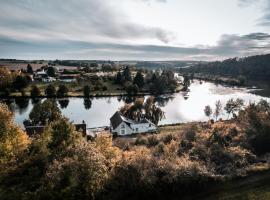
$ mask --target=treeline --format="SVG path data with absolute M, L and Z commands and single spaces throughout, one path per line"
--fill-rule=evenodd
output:
M 206 63 L 202 63 L 186 68 L 181 68 L 178 70 L 182 73 L 190 73 L 194 74 L 199 73 L 204 74 L 233 77 L 239 77 L 252 79 L 257 80 L 255 79 L 260 79 L 269 80 L 270 74 L 270 54 L 265 54 L 267 55 L 261 55 L 253 56 L 242 58 L 236 58 L 228 59 L 223 61 L 219 61 Z
M 115 83 L 123 86 L 129 95 L 135 95 L 139 92 L 142 91 L 148 91 L 152 94 L 156 95 L 166 93 L 166 92 L 171 93 L 175 92 L 175 91 L 178 86 L 178 84 L 174 76 L 174 72 L 169 70 L 164 70 L 161 72 L 155 72 L 141 69 L 136 72 L 135 76 L 133 76 L 129 66 L 127 66 L 123 71 L 119 71 L 115 77 Z

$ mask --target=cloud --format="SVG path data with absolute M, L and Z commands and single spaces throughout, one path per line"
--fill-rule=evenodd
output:
M 265 33 L 253 33 L 246 35 L 223 35 L 215 46 L 205 46 L 183 47 L 155 45 L 140 45 L 90 42 L 71 40 L 56 40 L 46 41 L 18 40 L 14 38 L 10 38 L 3 36 L 0 37 L 0 46 L 5 47 L 0 49 L 0 55 L 6 57 L 19 58 L 26 59 L 24 58 L 49 59 L 101 59 L 124 60 L 128 59 L 139 60 L 181 60 L 185 59 L 194 60 L 210 60 L 225 59 L 225 58 L 238 56 L 239 57 L 260 54 L 270 52 L 270 35 Z
M 40 1 L 34 0 L 8 0 L 10 1 L 0 0 L 1 7 L 0 8 L 0 33 L 3 34 L 12 32 L 16 32 L 18 37 L 22 37 L 28 35 L 38 35 L 45 38 L 55 37 L 64 38 L 78 38 L 108 40 L 119 39 L 123 40 L 144 39 L 155 39 L 167 43 L 174 39 L 174 35 L 170 32 L 157 27 L 149 27 L 134 23 L 126 16 L 120 8 L 113 8 L 113 7 L 108 0 L 69 0 L 67 4 L 60 0 L 44 0 Z
M 258 25 L 260 26 L 269 27 L 270 25 L 270 0 L 238 0 L 238 5 L 241 7 L 245 7 L 255 5 L 260 5 L 262 12 L 262 16 L 258 18 Z

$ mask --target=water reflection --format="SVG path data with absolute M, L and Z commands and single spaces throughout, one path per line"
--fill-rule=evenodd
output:
M 59 99 L 58 102 L 60 106 L 61 109 L 64 109 L 68 107 L 69 103 L 69 99 Z
M 27 98 L 16 98 L 15 101 L 15 103 L 17 107 L 20 114 L 22 114 L 27 110 L 29 103 L 29 99 Z
M 92 104 L 92 102 L 90 98 L 85 98 L 84 101 L 84 107 L 87 111 L 88 110 L 91 108 Z M 108 102 L 107 101 L 107 103 L 108 103 Z M 109 101 L 109 103 L 110 103 L 110 102 Z
M 226 101 L 231 98 L 242 98 L 246 103 L 259 101 L 262 97 L 248 92 L 250 91 L 244 88 L 228 87 L 207 82 L 194 80 L 190 86 L 188 91 L 170 95 L 163 95 L 156 98 L 158 104 L 165 113 L 166 118 L 161 121 L 160 124 L 174 123 L 194 121 L 202 121 L 208 119 L 204 115 L 204 107 L 207 105 L 214 106 L 216 100 L 221 100 L 222 104 L 225 105 Z M 82 119 L 86 121 L 88 127 L 96 127 L 109 125 L 109 118 L 126 103 L 130 103 L 134 101 L 134 97 L 122 97 L 116 97 L 104 98 L 102 97 L 90 99 L 76 98 L 69 98 L 68 101 L 64 101 L 58 102 L 61 108 L 62 113 L 72 121 L 76 123 L 81 123 Z M 15 113 L 15 118 L 16 122 L 22 124 L 23 120 L 27 119 L 34 103 L 26 99 L 22 99 L 20 100 L 9 100 L 8 105 Z M 223 118 L 226 120 L 227 116 L 224 112 Z M 269 97 L 264 99 L 269 101 Z

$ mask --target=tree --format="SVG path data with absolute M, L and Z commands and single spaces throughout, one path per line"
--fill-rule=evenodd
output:
M 238 112 L 243 107 L 244 103 L 245 102 L 241 99 L 237 98 L 236 100 L 232 99 L 229 99 L 226 104 L 224 108 L 224 109 L 228 114 L 228 118 L 231 114 L 235 115 L 235 112 Z
M 2 91 L 6 89 L 6 88 L 10 88 L 12 84 L 14 79 L 14 75 L 11 73 L 9 69 L 2 67 L 0 67 L 0 91 Z
M 39 124 L 45 125 L 46 123 L 54 121 L 60 118 L 61 114 L 61 112 L 57 105 L 57 104 L 54 100 L 50 100 L 48 99 L 41 103 L 37 103 L 33 108 L 29 115 L 29 118 L 32 122 L 35 125 L 41 123 Z
M 118 72 L 115 79 L 115 83 L 121 85 L 123 83 L 123 79 L 122 74 L 121 72 Z
M 40 90 L 37 86 L 33 86 L 30 92 L 31 93 L 31 97 L 35 98 L 40 96 L 41 95 L 41 91 Z
M 220 100 L 218 100 L 217 102 L 216 100 L 215 107 L 214 113 L 213 113 L 216 120 L 216 122 L 218 118 L 221 114 L 222 110 L 222 105 Z
M 77 134 L 75 133 L 75 129 L 73 125 L 67 120 L 69 119 L 60 116 L 60 117 L 50 123 L 46 132 L 49 132 L 51 139 L 48 145 L 49 149 L 50 149 L 56 152 L 54 153 L 59 153 L 61 152 L 69 146 L 73 144 L 74 144 Z
M 144 103 L 144 98 L 137 98 L 133 104 L 127 104 L 123 106 L 120 110 L 121 113 L 125 116 L 134 120 L 140 121 L 139 120 L 143 117 L 144 117 L 152 122 L 157 125 L 159 121 L 163 119 L 165 116 L 164 117 L 164 112 L 158 107 L 156 106 L 155 99 L 154 97 L 148 97 Z
M 130 84 L 127 84 L 126 89 L 128 95 L 136 95 L 139 91 L 139 89 L 137 85 L 133 85 L 132 83 L 128 82 Z
M 143 74 L 139 71 L 138 71 L 133 81 L 134 85 L 136 84 L 140 89 L 144 86 L 144 78 Z
M 211 107 L 208 105 L 207 105 L 204 110 L 205 115 L 210 119 L 213 112 Z
M 184 87 L 184 90 L 187 90 L 190 85 L 190 81 L 189 77 L 185 76 L 184 77 L 183 83 Z
M 22 90 L 22 89 L 27 87 L 29 83 L 29 80 L 25 77 L 27 76 L 18 75 L 15 79 L 13 83 L 13 87 L 18 90 Z
M 56 90 L 54 86 L 50 84 L 51 85 L 47 85 L 49 86 L 45 89 L 45 93 L 47 97 L 55 97 L 56 95 Z
M 14 124 L 14 116 L 13 114 L 8 108 L 5 104 L 0 103 L 0 165 L 2 164 L 6 164 L 9 162 L 14 161 L 15 158 L 23 153 L 27 148 L 30 142 L 30 141 L 26 133 L 18 126 Z
M 66 85 L 59 85 L 59 87 L 57 91 L 57 97 L 64 97 L 68 96 L 69 89 L 68 89 Z
M 85 85 L 83 89 L 84 97 L 89 97 L 91 92 L 91 89 L 89 85 Z
M 50 66 L 51 67 L 48 67 L 46 72 L 48 76 L 53 77 L 57 76 L 56 75 L 56 69 L 55 68 Z
M 128 81 L 132 82 L 132 78 L 130 69 L 128 66 L 124 69 L 123 74 L 123 76 L 124 82 Z
M 30 74 L 33 74 L 33 69 L 31 65 L 29 63 L 27 66 L 26 72 Z

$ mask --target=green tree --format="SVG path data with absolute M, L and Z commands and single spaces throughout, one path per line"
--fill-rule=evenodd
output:
M 47 97 L 55 97 L 56 95 L 56 90 L 54 86 L 50 84 L 50 86 L 49 84 L 45 90 L 45 93 Z
M 29 80 L 25 77 L 27 76 L 18 75 L 15 79 L 13 83 L 13 87 L 18 90 L 22 90 L 22 89 L 27 87 L 29 83 Z
M 235 115 L 235 113 L 241 110 L 244 104 L 244 101 L 241 99 L 237 98 L 236 100 L 233 99 L 229 99 L 226 104 L 224 108 L 224 109 L 228 114 L 228 118 L 231 114 Z
M 57 91 L 57 97 L 61 97 L 59 98 L 64 97 L 68 96 L 69 89 L 68 89 L 66 85 L 59 85 L 59 87 Z
M 53 77 L 57 76 L 56 75 L 56 69 L 53 67 L 48 67 L 46 72 L 48 76 Z
M 34 74 L 32 73 L 34 72 L 32 67 L 29 63 L 27 66 L 26 72 L 30 74 Z
M 213 112 L 211 107 L 208 105 L 207 105 L 204 110 L 205 115 L 210 119 Z
M 115 83 L 121 85 L 123 82 L 123 77 L 121 72 L 118 72 L 115 78 Z
M 31 120 L 33 124 L 37 124 L 41 123 L 42 125 L 46 125 L 45 124 L 56 120 L 60 118 L 61 114 L 61 112 L 57 105 L 57 103 L 53 100 L 48 99 L 41 103 L 40 102 L 35 105 L 29 115 L 29 119 Z
M 31 92 L 31 97 L 35 98 L 40 96 L 41 95 L 41 91 L 40 90 L 37 86 L 33 86 L 31 89 L 30 94 Z
M 144 85 L 145 83 L 143 74 L 142 74 L 139 70 L 136 75 L 136 77 L 135 75 L 133 82 L 135 86 L 135 84 L 141 89 Z
M 84 97 L 89 97 L 91 92 L 91 89 L 89 85 L 85 85 L 83 89 Z
M 124 70 L 122 75 L 125 82 L 129 81 L 132 82 L 132 78 L 130 68 L 127 66 Z

